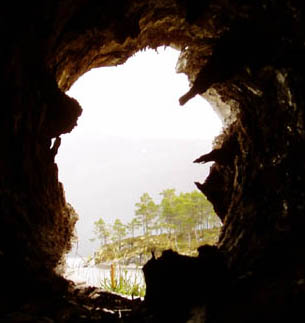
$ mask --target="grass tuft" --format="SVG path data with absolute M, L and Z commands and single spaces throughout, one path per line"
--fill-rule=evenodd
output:
M 110 277 L 104 277 L 99 286 L 106 291 L 113 292 L 134 297 L 144 297 L 146 289 L 145 283 L 139 278 L 139 275 L 135 274 L 133 278 L 130 274 L 129 276 L 127 269 L 121 270 L 120 268 L 117 273 L 114 266 L 111 266 Z

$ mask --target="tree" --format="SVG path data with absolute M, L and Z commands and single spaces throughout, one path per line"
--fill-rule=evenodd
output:
M 166 189 L 159 194 L 163 197 L 160 206 L 161 208 L 160 217 L 164 227 L 167 228 L 169 234 L 170 234 L 176 223 L 176 218 L 177 214 L 176 209 L 176 194 L 175 189 Z
M 131 236 L 133 238 L 135 237 L 135 233 L 137 229 L 141 224 L 137 218 L 133 218 L 127 225 L 127 230 L 128 232 Z
M 203 194 L 195 190 L 189 193 L 180 193 L 178 197 L 176 194 L 175 189 L 166 189 L 161 194 L 163 198 L 160 205 L 161 211 L 160 220 L 164 228 L 166 228 L 169 235 L 174 235 L 176 248 L 178 250 L 178 245 L 177 241 L 178 235 L 187 237 L 189 248 L 191 249 L 192 236 L 194 233 L 197 244 L 198 242 L 198 231 L 205 228 L 207 229 L 218 224 L 219 222 L 211 204 Z
M 100 219 L 94 222 L 94 233 L 98 240 L 100 240 L 100 241 L 102 245 L 106 245 L 108 243 L 108 239 L 110 235 L 110 232 L 107 226 L 102 218 L 100 218 Z
M 215 220 L 216 222 L 217 217 L 213 208 L 212 204 L 207 200 L 206 196 L 201 193 L 197 191 L 193 191 L 192 197 L 196 206 L 197 212 L 196 210 L 196 214 L 198 225 L 201 230 L 205 228 L 205 229 L 209 229 L 211 225 L 211 223 Z
M 149 233 L 151 228 L 151 224 L 155 218 L 158 212 L 158 207 L 148 193 L 144 193 L 140 198 L 140 202 L 136 204 L 136 209 L 135 213 L 137 221 L 141 223 L 143 232 L 144 235 Z
M 180 228 L 180 232 L 184 235 L 187 235 L 188 239 L 189 250 L 190 248 L 191 250 L 191 245 L 192 233 L 194 230 L 196 226 L 196 207 L 191 197 L 193 193 L 181 193 L 177 199 L 177 210 L 178 220 Z
M 122 223 L 120 219 L 116 219 L 112 227 L 113 235 L 113 241 L 119 243 L 119 248 L 121 248 L 121 243 L 122 239 L 124 239 L 126 235 L 126 226 Z

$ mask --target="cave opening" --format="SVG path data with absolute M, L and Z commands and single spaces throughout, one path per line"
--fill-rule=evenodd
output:
M 93 68 L 121 64 L 138 51 L 148 46 L 155 48 L 164 44 L 182 49 L 181 69 L 189 78 L 194 87 L 186 98 L 205 91 L 205 96 L 220 104 L 222 116 L 230 115 L 224 135 L 212 153 L 198 158 L 203 161 L 215 161 L 206 181 L 197 185 L 206 194 L 224 223 L 219 242 L 199 271 L 185 258 L 164 275 L 162 282 L 167 288 L 165 293 L 158 277 L 153 275 L 159 270 L 151 270 L 151 294 L 132 322 L 173 322 L 172 315 L 180 316 L 177 322 L 190 321 L 183 314 L 197 311 L 200 320 L 210 322 L 298 322 L 304 315 L 305 284 L 304 275 L 304 153 L 304 74 L 304 20 L 305 14 L 304 3 L 299 1 L 246 1 L 212 0 L 199 2 L 180 0 L 107 1 L 46 1 L 40 2 L 5 3 L 0 13 L 2 26 L 1 79 L 3 97 L 1 122 L 0 239 L 0 265 L 2 274 L 0 320 L 6 322 L 48 321 L 52 322 L 115 321 L 123 314 L 104 304 L 105 295 L 95 294 L 90 289 L 76 290 L 54 272 L 63 254 L 69 249 L 75 218 L 66 202 L 54 159 L 60 144 L 59 137 L 73 129 L 81 110 L 77 102 L 64 94 L 81 74 Z M 225 266 L 230 271 L 214 277 L 219 267 L 219 256 L 223 257 Z M 188 270 L 182 292 L 179 277 L 172 274 L 184 269 Z M 160 308 L 169 314 L 166 321 Z M 177 259 L 175 254 L 167 253 L 167 257 Z M 151 264 L 159 266 L 159 261 L 153 259 Z M 198 289 L 198 280 L 203 284 Z
M 146 193 L 161 211 L 162 192 L 173 190 L 175 199 L 181 204 L 184 196 L 184 202 L 193 203 L 194 207 L 202 209 L 192 216 L 196 221 L 193 226 L 181 224 L 183 215 L 174 219 L 178 237 L 178 225 L 189 233 L 180 233 L 179 237 L 180 245 L 169 233 L 170 243 L 162 248 L 171 248 L 182 253 L 193 254 L 200 244 L 217 242 L 220 222 L 209 202 L 204 200 L 199 204 L 202 193 L 198 191 L 194 183 L 207 177 L 211 163 L 204 165 L 192 164 L 200 154 L 211 152 L 214 138 L 221 133 L 222 122 L 208 102 L 200 97 L 194 98 L 183 108 L 179 106 L 178 99 L 181 94 L 187 91 L 189 86 L 186 75 L 176 74 L 176 67 L 180 52 L 170 47 L 160 47 L 156 50 L 148 50 L 138 53 L 127 61 L 124 65 L 94 69 L 79 79 L 67 93 L 81 104 L 83 111 L 77 126 L 72 133 L 62 137 L 62 143 L 56 158 L 59 169 L 59 179 L 64 185 L 67 201 L 72 204 L 79 216 L 76 226 L 77 241 L 68 255 L 68 262 L 74 271 L 71 280 L 80 281 L 83 276 L 88 284 L 100 285 L 99 276 L 92 268 L 83 269 L 79 264 L 90 262 L 117 262 L 109 256 L 100 256 L 104 238 L 97 233 L 95 223 L 102 219 L 107 226 L 107 244 L 114 240 L 113 223 L 118 219 L 123 225 L 123 232 L 126 239 L 143 234 L 139 220 L 135 218 L 135 210 L 141 196 Z M 149 231 L 153 234 L 169 232 L 163 216 L 155 214 L 151 221 Z M 123 260 L 125 264 L 137 260 L 136 250 Z M 139 247 L 140 260 L 142 265 L 150 258 L 146 251 L 144 257 Z M 208 241 L 202 236 L 205 229 L 212 231 Z M 147 251 L 156 247 L 146 245 Z M 94 272 L 91 278 L 87 271 Z

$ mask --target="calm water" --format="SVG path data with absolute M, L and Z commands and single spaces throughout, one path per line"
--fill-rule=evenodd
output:
M 105 279 L 110 280 L 110 264 L 98 265 L 86 265 L 85 260 L 79 257 L 67 257 L 66 261 L 67 265 L 66 271 L 64 277 L 73 281 L 76 283 L 82 283 L 88 285 L 88 286 L 101 287 L 101 282 Z M 128 267 L 116 265 L 115 268 L 116 276 L 117 278 L 120 274 L 122 275 L 132 282 L 136 282 L 142 285 L 144 284 L 144 279 L 141 267 L 129 266 Z

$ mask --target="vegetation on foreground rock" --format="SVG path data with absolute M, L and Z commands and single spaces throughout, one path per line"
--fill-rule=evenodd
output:
M 105 277 L 101 282 L 100 287 L 104 290 L 134 297 L 144 297 L 145 295 L 146 287 L 143 279 L 140 277 L 141 273 L 136 271 L 135 275 L 130 275 L 127 269 L 123 269 L 119 267 L 117 269 L 115 265 L 111 265 L 110 276 L 109 278 Z

